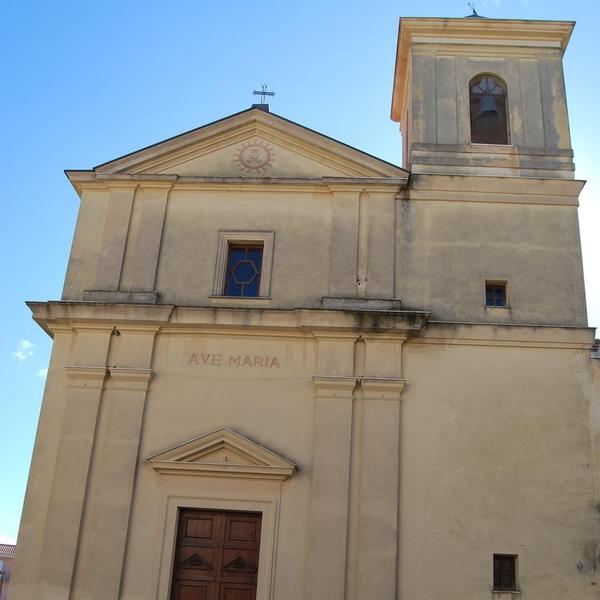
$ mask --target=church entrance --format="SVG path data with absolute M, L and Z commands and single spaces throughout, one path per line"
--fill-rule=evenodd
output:
M 188 509 L 180 509 L 173 573 L 171 600 L 255 600 L 258 568 L 261 526 L 261 513 Z

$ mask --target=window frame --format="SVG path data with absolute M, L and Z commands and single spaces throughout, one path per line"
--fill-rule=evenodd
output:
M 503 593 L 508 592 L 520 592 L 518 581 L 518 555 L 514 554 L 504 554 L 494 553 L 492 557 L 492 588 L 493 592 Z M 512 587 L 504 587 L 496 585 L 497 573 L 495 565 L 496 565 L 496 560 L 501 561 L 507 559 L 512 559 Z M 501 573 L 502 569 L 500 567 L 498 576 L 501 577 Z
M 504 280 L 485 280 L 484 289 L 484 306 L 488 309 L 504 309 L 509 308 L 508 281 Z M 488 287 L 493 287 L 502 287 L 504 290 L 504 304 L 502 305 L 488 304 L 487 297 Z
M 231 231 L 219 231 L 212 297 L 227 298 L 241 300 L 250 300 L 270 297 L 272 265 L 275 233 L 271 231 Z M 225 296 L 225 286 L 229 249 L 233 245 L 262 245 L 262 264 L 258 296 Z

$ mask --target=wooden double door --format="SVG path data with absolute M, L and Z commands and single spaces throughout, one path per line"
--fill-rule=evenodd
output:
M 171 600 L 255 600 L 258 570 L 261 526 L 261 514 L 248 512 L 180 509 L 177 539 L 173 570 Z

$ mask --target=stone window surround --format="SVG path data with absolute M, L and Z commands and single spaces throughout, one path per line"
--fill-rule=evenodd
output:
M 509 284 L 508 279 L 496 278 L 484 279 L 484 306 L 486 310 L 497 311 L 504 311 L 511 308 L 510 303 L 509 288 Z M 493 285 L 504 286 L 505 294 L 505 304 L 502 306 L 497 306 L 487 305 L 486 298 L 486 290 L 488 285 Z
M 279 514 L 279 499 L 278 494 L 259 496 L 250 496 L 242 498 L 238 496 L 200 494 L 194 497 L 186 496 L 169 495 L 165 498 L 166 510 L 164 516 L 163 542 L 160 559 L 157 585 L 158 591 L 157 596 L 158 600 L 167 600 L 170 592 L 172 568 L 175 549 L 175 538 L 180 508 L 185 508 L 209 510 L 224 510 L 260 512 L 262 516 L 261 539 L 261 551 L 259 557 L 257 592 L 256 596 L 257 600 L 267 600 L 272 597 L 272 587 L 275 557 L 277 552 L 277 526 Z
M 263 249 L 260 289 L 258 299 L 270 298 L 271 277 L 275 232 L 268 231 L 228 230 L 230 231 L 218 231 L 218 241 L 212 298 L 218 297 L 227 298 L 224 294 L 227 261 L 229 244 L 262 243 Z M 244 297 L 235 299 L 252 300 L 253 298 Z

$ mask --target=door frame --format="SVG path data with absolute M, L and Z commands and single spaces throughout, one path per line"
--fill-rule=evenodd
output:
M 157 591 L 157 600 L 169 600 L 175 550 L 176 546 L 179 509 L 216 510 L 254 512 L 262 513 L 261 536 L 257 583 L 256 600 L 273 600 L 274 558 L 276 554 L 278 521 L 279 515 L 279 499 L 273 496 L 262 497 L 219 496 L 203 495 L 201 496 L 167 496 L 164 525 Z

